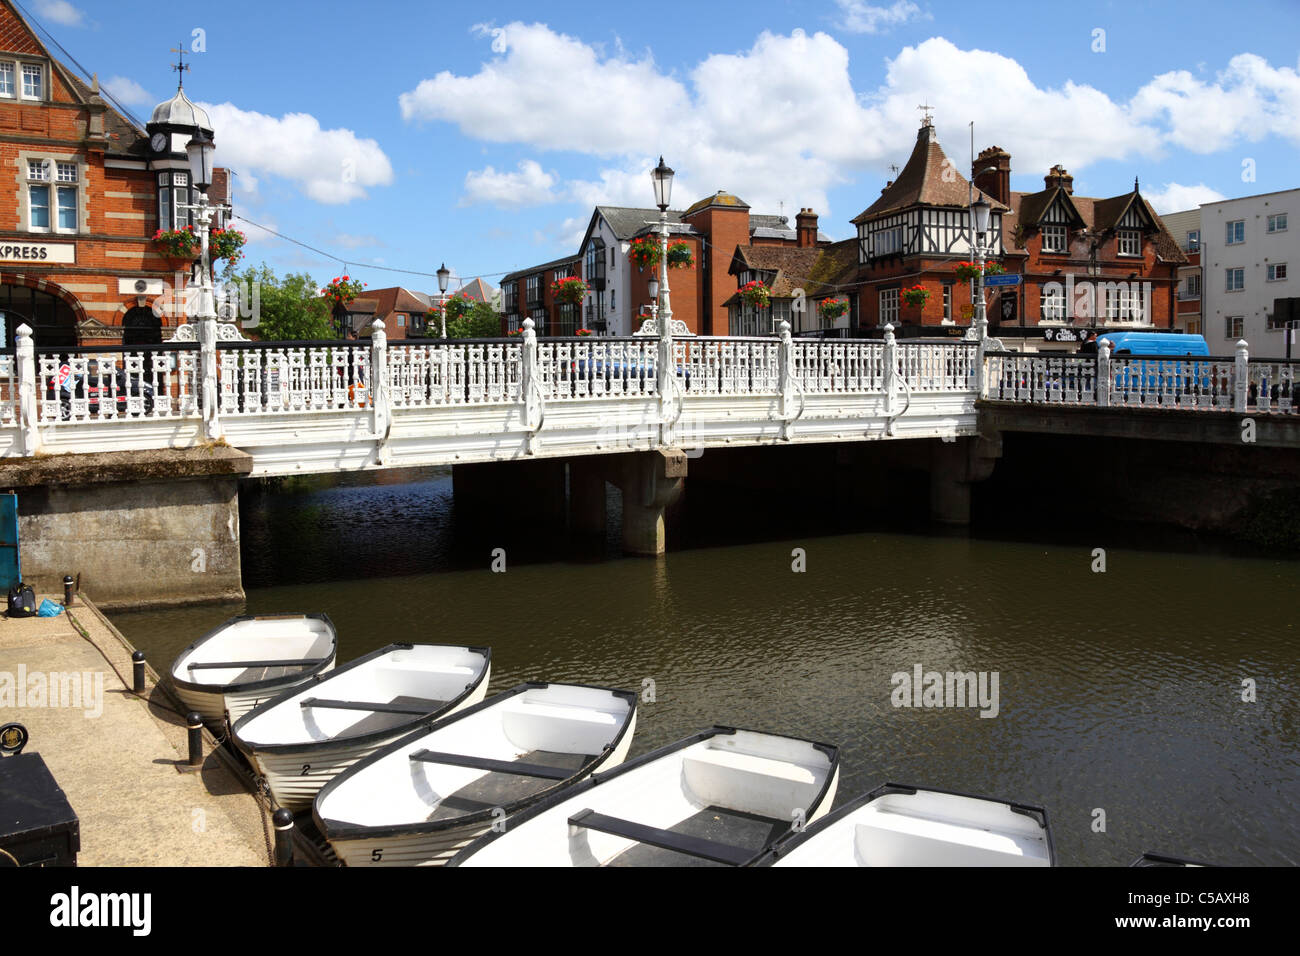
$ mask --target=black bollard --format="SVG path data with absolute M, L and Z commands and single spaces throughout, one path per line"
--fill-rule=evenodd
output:
M 145 656 L 142 651 L 137 650 L 132 653 L 133 669 L 133 686 L 134 693 L 142 696 L 145 692 Z
M 64 597 L 64 603 L 65 607 L 69 607 L 73 604 L 74 586 L 74 579 L 69 575 L 65 575 L 63 579 Z
M 272 820 L 275 832 L 275 866 L 280 867 L 288 867 L 293 865 L 293 830 L 294 822 L 292 813 L 288 809 L 280 808 L 273 813 Z
M 202 720 L 200 713 L 192 711 L 187 714 L 188 741 L 189 755 L 188 762 L 190 766 L 199 766 L 203 763 Z

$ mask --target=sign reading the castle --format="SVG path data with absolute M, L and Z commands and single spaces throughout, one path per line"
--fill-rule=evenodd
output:
M 33 264 L 56 263 L 75 263 L 75 245 L 68 243 L 37 243 L 4 241 L 0 239 L 0 262 L 29 262 Z

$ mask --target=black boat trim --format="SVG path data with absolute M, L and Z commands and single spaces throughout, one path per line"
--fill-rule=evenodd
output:
M 429 646 L 462 648 L 484 656 L 484 665 L 476 680 L 466 685 L 464 691 L 441 707 L 431 711 L 426 711 L 412 720 L 393 727 L 355 736 L 336 736 L 327 740 L 261 744 L 247 742 L 239 733 L 255 715 L 270 709 L 310 690 L 311 682 L 304 681 L 286 689 L 236 721 L 232 729 L 232 739 L 235 746 L 246 754 L 291 755 L 311 755 L 326 753 L 335 746 L 356 747 L 383 743 L 410 732 L 414 728 L 429 720 L 440 720 L 449 715 L 449 711 L 463 703 L 490 674 L 492 653 L 490 647 L 448 644 L 426 645 Z M 331 670 L 315 674 L 312 679 L 316 684 L 331 679 L 369 662 L 398 650 L 411 650 L 415 645 L 408 643 L 393 643 Z
M 388 703 L 351 701 L 315 698 L 307 698 L 299 703 L 300 708 L 309 709 L 313 708 L 350 710 L 380 713 L 405 714 L 423 716 L 433 713 L 443 708 L 441 701 L 438 708 L 419 707 L 410 705 L 400 705 Z
M 545 799 L 562 789 L 567 793 L 576 782 L 591 775 L 618 749 L 637 716 L 638 693 L 604 686 L 576 683 L 528 681 L 447 717 L 424 721 L 409 734 L 386 745 L 337 775 L 322 788 L 312 806 L 312 816 L 320 832 L 328 840 L 379 839 L 397 836 L 422 836 L 482 823 L 490 825 L 499 819 L 501 810 L 508 817 L 538 800 Z M 436 821 L 417 821 L 381 826 L 368 826 L 322 817 L 319 808 L 333 791 L 346 780 L 394 752 L 407 746 L 453 720 L 459 720 L 503 703 L 510 698 L 534 689 L 544 689 L 550 686 L 573 687 L 606 692 L 628 704 L 629 710 L 615 738 L 588 763 L 572 771 L 566 779 L 528 796 L 501 806 Z
M 510 817 L 508 827 L 511 831 L 560 802 L 574 797 L 621 775 L 712 737 L 733 735 L 744 732 L 780 737 L 809 744 L 830 758 L 826 779 L 813 806 L 806 810 L 810 814 L 821 808 L 826 799 L 829 788 L 837 784 L 839 767 L 838 747 L 804 738 L 731 726 L 716 725 L 658 748 L 609 770 L 593 774 L 587 779 L 577 783 L 534 804 L 515 816 Z M 505 830 L 493 829 L 470 842 L 444 865 L 456 866 L 504 834 Z M 752 851 L 747 866 L 751 864 L 769 849 L 771 845 Z
M 168 672 L 173 685 L 177 688 L 213 695 L 237 694 L 271 688 L 282 689 L 299 688 L 313 676 L 327 669 L 336 658 L 338 642 L 336 628 L 328 615 L 322 612 L 309 614 L 244 615 L 229 618 L 183 649 L 177 656 L 179 660 L 230 626 L 246 621 L 306 619 L 320 621 L 326 625 L 332 642 L 333 654 L 313 667 L 298 674 L 242 683 L 221 685 L 199 683 L 177 677 L 175 660 Z M 294 681 L 290 687 L 284 683 L 288 680 Z
M 887 782 L 859 796 L 802 830 L 783 837 L 753 862 L 754 866 L 769 866 L 811 838 L 874 800 L 891 794 L 912 795 L 921 792 L 950 795 L 1002 805 L 1015 812 L 1028 816 L 1036 822 L 1044 832 L 1049 867 L 1057 865 L 1053 836 L 1046 810 L 1039 806 L 1015 802 L 985 795 L 933 787 L 926 787 Z

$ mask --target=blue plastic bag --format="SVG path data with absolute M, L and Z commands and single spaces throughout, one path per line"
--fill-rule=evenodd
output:
M 37 611 L 37 616 L 43 618 L 56 616 L 63 612 L 64 608 L 61 604 L 47 598 L 43 599 Z

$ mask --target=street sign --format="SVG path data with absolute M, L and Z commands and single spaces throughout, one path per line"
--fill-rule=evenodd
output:
M 974 305 L 964 305 L 960 307 L 960 314 L 962 318 L 972 318 L 974 315 Z
M 984 284 L 987 287 L 1012 286 L 1020 284 L 1021 276 L 1018 274 L 1007 273 L 1009 274 L 999 274 L 985 277 Z

